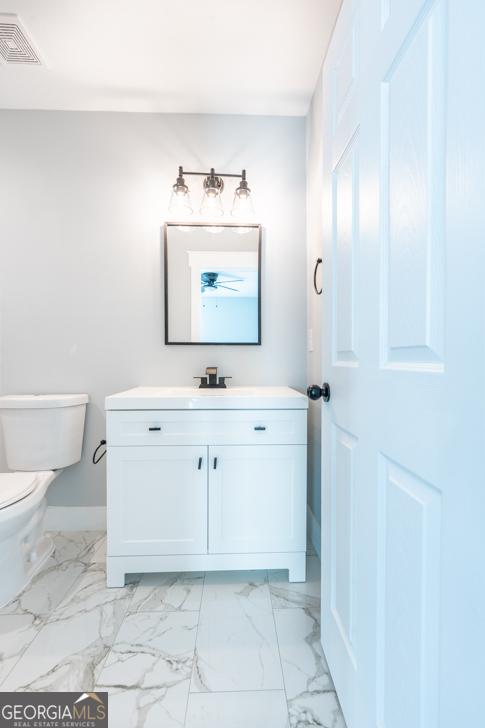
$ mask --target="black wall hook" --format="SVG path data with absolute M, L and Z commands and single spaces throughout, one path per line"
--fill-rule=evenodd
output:
M 314 270 L 313 279 L 313 281 L 314 289 L 317 295 L 321 295 L 322 293 L 322 287 L 318 290 L 317 285 L 316 278 L 319 265 L 322 264 L 322 258 L 317 258 Z

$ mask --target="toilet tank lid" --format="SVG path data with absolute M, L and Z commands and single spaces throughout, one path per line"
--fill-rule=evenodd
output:
M 0 409 L 22 409 L 53 408 L 74 406 L 87 403 L 89 398 L 87 394 L 41 394 L 37 395 L 29 394 L 23 395 L 10 395 L 0 396 Z

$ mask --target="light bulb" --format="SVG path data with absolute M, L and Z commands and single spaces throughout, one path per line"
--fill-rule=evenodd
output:
M 231 212 L 232 216 L 240 218 L 251 218 L 254 214 L 254 209 L 251 196 L 248 190 L 241 190 L 241 192 L 245 192 L 247 194 L 239 194 L 239 187 L 234 196 L 233 206 Z
M 169 206 L 169 210 L 171 214 L 191 215 L 193 211 L 190 201 L 190 198 L 188 192 L 184 193 L 180 193 L 174 189 L 172 193 Z
M 183 176 L 183 168 L 179 166 L 179 173 L 175 183 L 172 188 L 172 192 L 169 206 L 169 210 L 171 214 L 188 215 L 192 214 L 193 210 L 191 205 L 188 186 L 185 183 Z
M 201 214 L 213 216 L 223 216 L 223 210 L 221 196 L 219 190 L 210 187 L 205 189 L 200 210 Z
M 200 210 L 201 214 L 217 217 L 224 215 L 222 205 L 221 194 L 224 188 L 224 183 L 221 177 L 216 175 L 214 168 L 211 168 L 210 173 L 204 180 L 203 187 L 205 188 Z
M 251 218 L 254 214 L 254 210 L 252 201 L 251 192 L 246 179 L 246 170 L 242 170 L 242 178 L 240 183 L 235 192 L 233 204 L 231 212 L 232 216 L 239 218 Z

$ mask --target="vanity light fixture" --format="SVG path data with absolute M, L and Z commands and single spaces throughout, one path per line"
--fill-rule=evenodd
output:
M 239 178 L 240 182 L 235 192 L 231 213 L 234 217 L 243 218 L 249 218 L 254 214 L 251 193 L 246 177 L 246 170 L 242 170 L 241 174 L 216 173 L 214 167 L 208 172 L 190 172 L 184 171 L 182 166 L 179 166 L 177 179 L 173 186 L 169 209 L 171 213 L 192 214 L 192 207 L 190 203 L 189 189 L 185 181 L 184 175 L 197 176 L 203 176 L 203 196 L 200 210 L 201 214 L 211 217 L 221 217 L 224 213 L 221 196 L 224 189 L 223 177 Z

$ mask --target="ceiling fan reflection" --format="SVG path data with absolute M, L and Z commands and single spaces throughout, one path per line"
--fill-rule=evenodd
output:
M 240 290 L 223 284 L 230 283 L 243 282 L 244 279 L 239 279 L 219 280 L 219 273 L 215 272 L 205 272 L 201 274 L 201 292 L 203 293 L 207 290 L 213 290 L 221 288 L 237 292 Z

